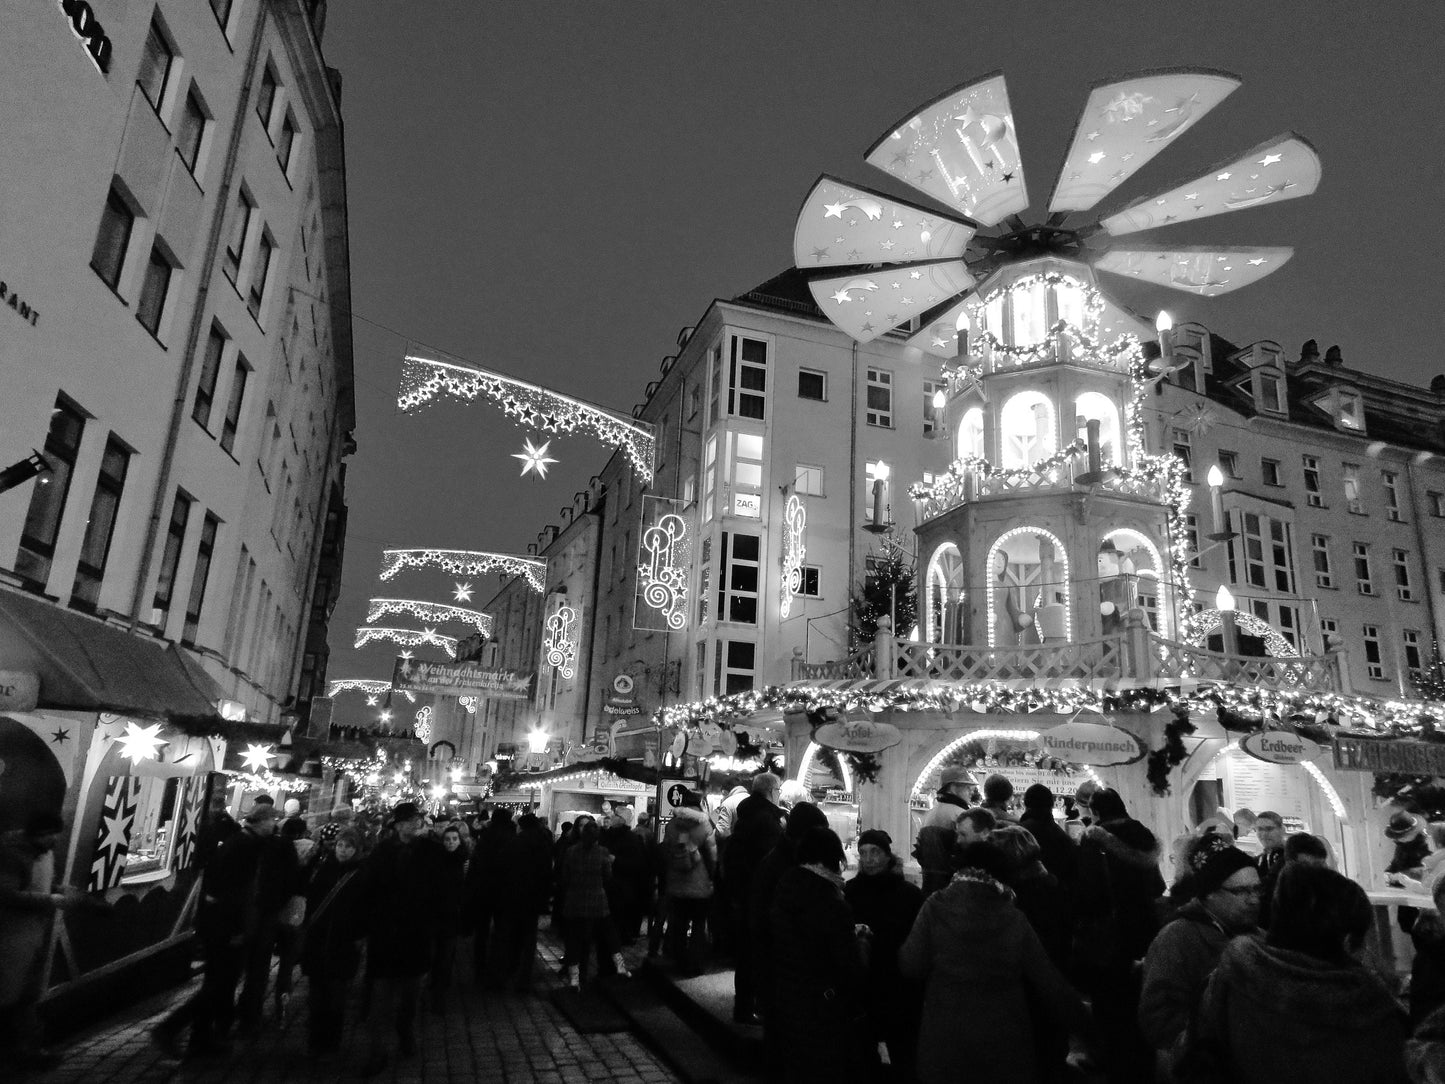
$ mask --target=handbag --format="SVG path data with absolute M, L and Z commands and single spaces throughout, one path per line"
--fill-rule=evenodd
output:
M 356 870 L 349 870 L 341 876 L 311 914 L 307 916 L 305 922 L 298 928 L 296 952 L 299 956 L 304 945 L 307 932 L 320 918 L 342 889 L 356 874 Z M 301 897 L 304 906 L 305 898 Z

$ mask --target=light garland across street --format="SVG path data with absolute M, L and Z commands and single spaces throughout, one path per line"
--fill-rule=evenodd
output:
M 386 598 L 374 598 L 369 600 L 366 622 L 371 623 L 388 614 L 407 614 L 423 621 L 452 621 L 470 624 L 487 637 L 491 637 L 494 622 L 491 614 L 450 605 L 418 600 Z
M 434 629 L 419 630 L 379 626 L 362 626 L 357 628 L 357 634 L 354 647 L 360 648 L 372 642 L 393 642 L 403 647 L 434 646 L 439 648 L 450 658 L 455 658 L 457 639 L 437 633 Z
M 328 685 L 328 696 L 334 697 L 343 691 L 359 691 L 372 696 L 389 693 L 393 691 L 391 680 L 345 678 L 347 679 L 332 679 Z M 410 702 L 415 702 L 415 695 L 408 691 L 402 690 Z M 368 639 L 379 639 L 374 637 Z
M 653 480 L 655 439 L 650 427 L 542 387 L 475 366 L 410 355 L 405 355 L 397 405 L 405 412 L 415 411 L 446 394 L 469 402 L 483 397 L 497 404 L 505 414 L 527 427 L 552 433 L 590 432 L 604 443 L 622 449 L 645 484 Z
M 493 573 L 523 577 L 531 589 L 539 593 L 544 592 L 545 561 L 518 555 L 479 551 L 419 548 L 405 549 L 387 549 L 383 551 L 383 561 L 379 576 L 382 581 L 390 580 L 406 568 L 436 568 L 456 576 L 477 576 Z

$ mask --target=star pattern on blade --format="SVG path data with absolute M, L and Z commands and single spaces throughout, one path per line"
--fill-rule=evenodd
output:
M 512 457 L 522 461 L 521 476 L 525 477 L 530 472 L 535 471 L 539 478 L 545 479 L 549 466 L 560 461 L 547 455 L 551 442 L 544 442 L 539 446 L 534 445 L 530 439 L 525 439 L 523 453 L 514 453 Z
M 471 601 L 472 587 L 471 583 L 456 583 L 453 592 L 455 602 L 467 602 Z
M 69 731 L 65 729 L 57 729 L 52 734 L 52 741 L 56 744 L 63 744 L 69 740 Z

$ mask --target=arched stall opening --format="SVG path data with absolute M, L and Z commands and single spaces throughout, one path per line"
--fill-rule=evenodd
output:
M 844 753 L 810 742 L 800 760 L 797 771 L 787 789 L 800 798 L 818 805 L 828 819 L 829 825 L 847 847 L 851 847 L 859 832 L 859 804 L 854 775 Z
M 1067 551 L 1058 537 L 1041 528 L 1021 527 L 1007 532 L 995 541 L 988 553 L 987 621 L 989 646 L 1011 646 L 1067 642 L 1073 637 L 1070 609 L 1070 579 Z
M 1122 631 L 1127 611 L 1136 607 L 1143 609 L 1150 627 L 1165 636 L 1170 634 L 1172 623 L 1172 609 L 1166 596 L 1168 586 L 1160 553 L 1154 542 L 1141 532 L 1128 528 L 1119 528 L 1106 533 L 1102 538 L 1096 554 L 1098 591 L 1102 630 L 1106 635 Z
M 1057 444 L 1053 405 L 1047 396 L 1035 389 L 1017 393 L 1007 400 L 1000 413 L 1000 458 L 1002 467 L 1008 469 L 1027 468 L 1055 453 Z
M 938 546 L 929 562 L 926 578 L 925 609 L 925 625 L 927 642 L 960 644 L 965 642 L 964 616 L 965 612 L 964 564 L 957 546 L 950 542 Z

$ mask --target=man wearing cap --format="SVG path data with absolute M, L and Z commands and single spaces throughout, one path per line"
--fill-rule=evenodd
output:
M 1424 861 L 1429 853 L 1429 846 L 1424 836 L 1425 819 L 1402 809 L 1391 814 L 1384 833 L 1394 844 L 1394 854 L 1385 871 L 1387 884 L 1399 885 L 1401 876 L 1418 880 L 1422 876 Z M 1401 905 L 1397 910 L 1397 923 L 1403 932 L 1410 933 L 1419 914 L 1418 909 Z
M 1175 891 L 1189 897 L 1173 921 L 1164 927 L 1151 944 L 1145 959 L 1138 1015 L 1141 1033 L 1155 1051 L 1161 1080 L 1172 1080 L 1172 1060 L 1209 979 L 1230 939 L 1255 933 L 1260 911 L 1260 876 L 1253 859 L 1220 833 L 1207 833 L 1192 842 L 1186 854 L 1185 868 Z
M 914 849 L 914 855 L 922 868 L 922 890 L 925 897 L 947 885 L 952 878 L 953 870 L 950 858 L 955 840 L 955 826 L 959 816 L 967 807 L 966 794 L 971 782 L 969 774 L 963 767 L 946 767 L 941 772 L 935 805 L 923 819 Z

